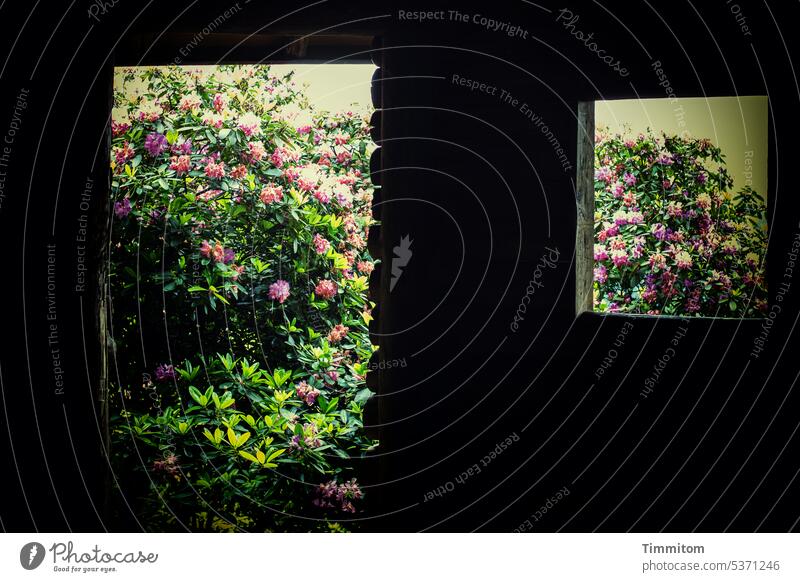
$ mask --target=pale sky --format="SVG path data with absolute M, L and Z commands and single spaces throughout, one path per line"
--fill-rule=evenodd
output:
M 292 70 L 296 72 L 294 79 L 300 87 L 307 82 L 308 86 L 305 92 L 314 106 L 318 109 L 336 112 L 349 109 L 354 102 L 358 111 L 371 106 L 371 98 L 370 89 L 371 79 L 376 67 L 371 64 L 292 64 L 288 65 L 270 65 L 270 71 L 274 74 L 282 76 Z

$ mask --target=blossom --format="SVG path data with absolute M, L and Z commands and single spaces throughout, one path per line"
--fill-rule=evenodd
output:
M 248 150 L 242 157 L 245 162 L 249 164 L 253 164 L 262 160 L 266 155 L 266 151 L 263 142 L 259 141 L 254 141 L 247 144 Z
M 351 160 L 352 156 L 349 151 L 342 151 L 337 154 L 336 159 L 338 163 L 344 165 L 348 164 Z
M 656 252 L 651 255 L 649 259 L 649 263 L 652 270 L 655 271 L 666 268 L 666 258 L 663 254 Z
M 172 364 L 160 364 L 155 371 L 155 376 L 157 381 L 164 381 L 176 378 L 176 373 Z
M 212 105 L 217 113 L 221 113 L 227 105 L 227 99 L 220 93 L 218 93 L 213 96 Z
M 616 236 L 609 239 L 609 246 L 611 250 L 623 250 L 626 248 L 626 244 L 625 239 L 621 236 Z
M 651 233 L 656 239 L 660 240 L 664 240 L 667 236 L 667 229 L 663 224 L 659 223 L 654 223 L 651 228 Z
M 325 204 L 329 203 L 331 199 L 330 193 L 319 189 L 316 189 L 313 194 L 314 196 L 320 203 Z
M 657 160 L 657 163 L 661 165 L 671 165 L 675 162 L 674 161 L 672 154 L 668 153 L 662 153 Z
M 695 201 L 696 205 L 700 208 L 706 210 L 711 207 L 711 200 L 710 196 L 706 193 L 702 193 L 697 196 Z
M 169 453 L 160 459 L 153 461 L 153 472 L 163 472 L 173 476 L 179 474 L 181 469 L 178 463 L 178 457 L 173 453 Z
M 666 210 L 669 216 L 679 218 L 683 215 L 682 203 L 680 202 L 671 201 L 667 205 Z
M 206 112 L 201 119 L 201 123 L 218 129 L 222 128 L 224 122 L 224 118 L 219 114 L 211 112 Z
M 313 236 L 313 243 L 315 250 L 317 254 L 325 254 L 330 247 L 330 242 L 318 233 Z
M 170 169 L 174 170 L 178 175 L 186 174 L 190 171 L 191 165 L 191 160 L 190 156 L 186 155 L 179 156 L 172 156 L 170 159 Z
M 748 265 L 752 267 L 754 267 L 758 264 L 759 260 L 759 255 L 753 252 L 750 252 L 745 255 L 745 260 Z
M 278 280 L 269 286 L 269 299 L 276 300 L 280 303 L 282 303 L 289 297 L 290 291 L 290 286 L 288 282 L 284 280 Z
M 624 188 L 622 184 L 618 181 L 611 185 L 610 190 L 612 194 L 615 198 L 619 198 L 623 196 Z
M 307 382 L 303 381 L 296 385 L 295 389 L 298 397 L 302 400 L 309 406 L 313 406 L 320 394 L 320 391 L 312 387 Z
M 622 226 L 628 224 L 628 214 L 625 210 L 620 210 L 615 212 L 612 218 L 615 225 Z
M 690 268 L 692 265 L 692 260 L 691 256 L 688 252 L 684 251 L 680 251 L 675 254 L 674 258 L 678 267 L 684 269 Z
M 259 135 L 261 132 L 261 118 L 252 112 L 247 112 L 239 116 L 238 121 L 238 126 L 244 133 L 248 137 L 255 135 Z
M 190 137 L 189 139 L 181 140 L 175 143 L 171 148 L 171 152 L 176 155 L 182 155 L 190 154 L 192 150 L 192 140 Z
M 600 261 L 607 260 L 608 256 L 605 245 L 594 245 L 594 261 Z
M 336 145 L 343 145 L 349 142 L 350 136 L 344 133 L 337 133 L 333 135 L 333 140 Z
M 724 253 L 731 254 L 735 254 L 740 250 L 740 246 L 737 240 L 733 238 L 728 238 L 723 241 L 722 245 L 722 249 Z
M 628 264 L 629 262 L 629 256 L 625 250 L 613 250 L 610 254 L 611 259 L 614 265 L 619 268 Z
M 265 186 L 261 191 L 260 195 L 260 199 L 263 203 L 268 205 L 272 203 L 281 201 L 283 197 L 283 192 L 281 186 Z
M 371 274 L 374 269 L 374 263 L 367 261 L 359 261 L 356 266 L 358 271 L 367 274 Z
M 696 179 L 698 183 L 705 184 L 707 181 L 707 175 L 702 172 L 697 175 Z
M 642 213 L 638 211 L 632 211 L 627 213 L 626 218 L 628 224 L 634 225 L 643 223 L 644 218 Z
M 129 130 L 131 126 L 129 122 L 119 122 L 112 120 L 111 126 L 112 130 L 112 136 L 116 137 L 123 134 Z
M 335 281 L 328 279 L 321 279 L 317 284 L 315 288 L 315 294 L 324 299 L 330 299 L 336 295 L 338 287 Z
M 353 479 L 340 485 L 334 480 L 319 485 L 316 490 L 316 496 L 312 503 L 318 507 L 328 509 L 338 509 L 345 512 L 352 513 L 356 511 L 352 501 L 361 499 L 362 493 L 354 478 Z
M 132 159 L 135 155 L 135 151 L 133 147 L 126 141 L 121 147 L 115 148 L 114 153 L 115 163 L 117 167 L 122 168 L 128 160 Z
M 120 219 L 124 218 L 130 213 L 131 209 L 131 203 L 129 198 L 127 196 L 121 200 L 114 203 L 114 212 L 116 217 Z
M 623 180 L 628 187 L 631 187 L 635 185 L 637 180 L 635 176 L 632 174 L 628 172 L 626 172 L 623 176 Z
M 604 166 L 600 168 L 595 172 L 595 180 L 604 182 L 609 183 L 613 179 L 613 175 L 611 171 L 608 167 Z
M 244 179 L 247 175 L 247 168 L 244 164 L 240 164 L 231 170 L 230 177 L 236 180 L 240 180 Z M 224 171 L 223 174 L 224 176 Z
M 332 328 L 327 337 L 328 341 L 333 344 L 333 343 L 337 343 L 343 339 L 348 334 L 349 328 L 341 324 L 338 324 Z
M 180 101 L 178 108 L 183 111 L 188 111 L 195 112 L 201 108 L 202 102 L 198 94 L 193 93 L 183 96 Z
M 605 266 L 601 265 L 601 266 L 594 268 L 594 280 L 603 285 L 607 280 L 607 270 Z
M 223 162 L 216 163 L 212 161 L 209 161 L 204 170 L 206 175 L 210 178 L 215 178 L 219 179 L 225 176 L 225 171 Z
M 285 148 L 278 147 L 273 152 L 270 157 L 271 162 L 278 168 L 282 167 L 285 163 L 287 159 L 287 152 Z
M 156 132 L 152 132 L 146 136 L 144 147 L 149 154 L 153 157 L 158 157 L 168 146 L 167 138 L 162 134 Z

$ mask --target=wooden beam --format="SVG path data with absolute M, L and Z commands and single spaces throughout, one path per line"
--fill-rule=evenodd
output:
M 578 106 L 577 173 L 575 188 L 577 216 L 576 237 L 576 315 L 593 310 L 593 275 L 594 261 L 593 257 L 594 235 L 594 144 L 595 122 L 594 102 L 580 102 Z

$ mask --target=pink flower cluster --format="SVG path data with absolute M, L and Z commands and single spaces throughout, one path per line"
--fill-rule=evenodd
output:
M 278 301 L 280 303 L 284 303 L 290 294 L 290 286 L 288 282 L 284 280 L 278 280 L 270 285 L 268 295 L 270 299 Z
M 316 295 L 324 299 L 330 299 L 334 297 L 338 291 L 338 287 L 335 281 L 328 279 L 322 279 L 316 284 L 315 291 Z
M 353 479 L 339 485 L 335 479 L 319 485 L 316 491 L 316 498 L 312 501 L 315 506 L 326 509 L 337 509 L 349 513 L 355 513 L 356 510 L 353 501 L 358 500 L 362 498 L 362 493 L 355 479 Z

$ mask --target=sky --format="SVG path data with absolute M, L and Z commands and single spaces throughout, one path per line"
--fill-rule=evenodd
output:
M 294 79 L 299 85 L 308 84 L 306 93 L 313 105 L 318 109 L 332 111 L 340 111 L 348 109 L 355 102 L 359 110 L 371 106 L 371 94 L 370 89 L 371 79 L 376 67 L 370 64 L 293 64 L 289 65 L 271 65 L 270 69 L 273 74 L 282 75 L 292 70 L 296 72 Z

